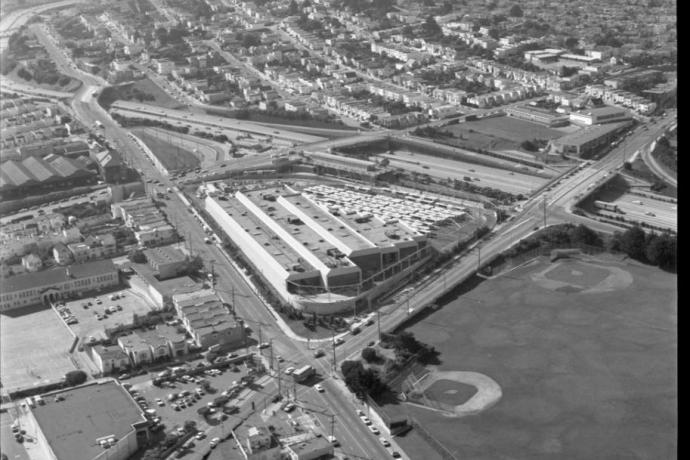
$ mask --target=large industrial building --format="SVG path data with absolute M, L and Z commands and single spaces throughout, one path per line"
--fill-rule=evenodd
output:
M 455 218 L 465 213 L 464 208 L 421 202 L 415 204 L 388 194 L 371 194 L 352 189 L 315 185 L 299 191 L 283 184 L 269 188 L 245 189 L 226 196 L 206 197 L 206 210 L 261 276 L 285 302 L 299 309 L 320 314 L 330 314 L 366 304 L 417 268 L 429 255 L 426 235 L 437 222 Z
M 108 379 L 69 389 L 42 395 L 43 404 L 37 405 L 30 410 L 27 425 L 22 427 L 29 433 L 45 448 L 43 458 L 54 460 L 72 459 L 77 460 L 125 460 L 147 443 L 149 423 L 142 410 L 123 387 L 118 382 Z
M 625 122 L 606 124 L 587 127 L 579 131 L 567 135 L 553 141 L 552 142 L 554 148 L 557 153 L 566 154 L 573 154 L 579 157 L 586 157 L 609 144 L 613 140 L 619 137 L 621 132 L 627 128 L 633 122 Z

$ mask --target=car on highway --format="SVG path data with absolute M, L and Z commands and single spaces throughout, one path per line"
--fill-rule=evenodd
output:
M 384 447 L 390 447 L 390 445 L 391 445 L 389 441 L 383 437 L 379 438 L 379 439 L 381 443 Z
M 325 390 L 322 385 L 318 384 L 316 384 L 314 388 L 319 392 L 321 393 L 325 392 Z
M 376 435 L 379 435 L 380 433 L 379 429 L 376 427 L 372 425 L 370 425 L 369 428 L 372 433 Z
M 656 217 L 656 216 L 653 212 L 649 211 L 644 214 L 647 216 Z
M 263 342 L 258 345 L 259 350 L 260 349 L 262 349 L 270 347 L 270 343 L 266 342 Z
M 360 416 L 360 418 L 364 424 L 369 425 L 373 424 L 372 423 L 370 419 L 366 416 Z

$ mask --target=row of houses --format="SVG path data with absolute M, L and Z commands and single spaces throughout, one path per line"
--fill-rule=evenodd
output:
M 167 222 L 165 217 L 152 201 L 147 197 L 142 197 L 111 204 L 112 217 L 122 219 L 125 226 L 132 229 L 139 245 L 143 247 L 151 247 L 171 243 L 177 241 L 177 236 L 174 227 Z
M 605 103 L 615 105 L 619 105 L 630 108 L 641 114 L 649 114 L 656 110 L 657 104 L 645 98 L 623 90 L 617 89 L 604 85 L 587 85 L 584 92 L 589 96 L 601 99 Z

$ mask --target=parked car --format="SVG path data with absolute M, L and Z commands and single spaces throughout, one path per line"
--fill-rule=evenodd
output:
M 322 393 L 326 390 L 321 386 L 323 385 L 317 384 L 316 383 L 315 388 L 318 392 Z
M 376 426 L 370 425 L 369 428 L 372 433 L 379 436 L 380 432 Z
M 390 446 L 390 442 L 386 439 L 382 437 L 378 439 L 380 440 L 380 441 L 384 447 L 388 447 Z

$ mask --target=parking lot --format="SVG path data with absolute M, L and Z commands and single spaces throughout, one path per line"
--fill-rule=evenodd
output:
M 79 358 L 68 352 L 74 339 L 69 330 L 50 307 L 39 306 L 17 309 L 0 315 L 0 347 L 2 354 L 0 365 L 3 386 L 6 390 L 40 384 L 61 379 L 67 372 L 75 369 L 74 360 Z
M 91 336 L 97 339 L 104 337 L 104 329 L 113 327 L 119 324 L 133 324 L 134 315 L 142 316 L 147 314 L 153 307 L 147 299 L 131 289 L 124 289 L 68 302 L 64 304 L 77 322 L 69 325 L 80 339 L 87 339 Z M 111 296 L 119 297 L 111 300 Z
M 135 398 L 140 397 L 145 401 L 149 408 L 156 411 L 155 415 L 161 419 L 161 423 L 165 425 L 167 431 L 183 426 L 185 421 L 192 420 L 196 422 L 198 430 L 205 431 L 217 422 L 208 420 L 197 412 L 202 407 L 209 407 L 215 398 L 229 394 L 228 390 L 234 387 L 241 388 L 236 396 L 229 400 L 226 405 L 240 406 L 246 398 L 249 391 L 241 382 L 242 377 L 248 376 L 249 369 L 244 363 L 224 370 L 218 375 L 199 375 L 191 378 L 204 379 L 208 382 L 208 387 L 204 390 L 201 383 L 185 382 L 181 377 L 160 387 L 154 385 L 151 379 L 134 379 L 131 383 Z M 220 415 L 220 410 L 214 406 L 212 416 Z M 202 390 L 199 395 L 198 389 Z M 172 400 L 169 398 L 174 395 Z M 228 418 L 232 417 L 231 413 Z

